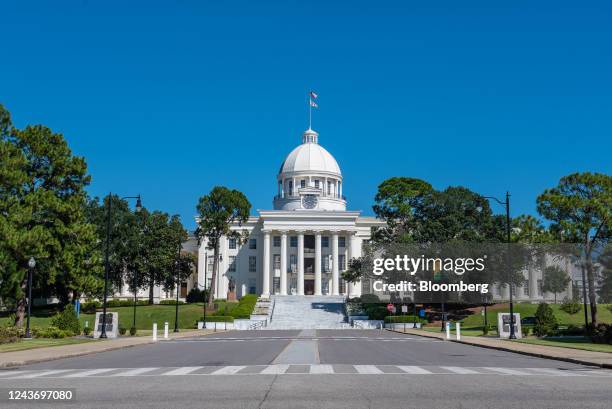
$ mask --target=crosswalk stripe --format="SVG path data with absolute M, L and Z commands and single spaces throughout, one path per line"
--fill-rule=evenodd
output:
M 417 366 L 397 366 L 399 369 L 406 373 L 413 374 L 432 374 L 432 372 Z
M 583 375 L 572 372 L 564 371 L 556 369 L 550 368 L 525 368 L 527 369 L 534 372 L 539 373 L 546 375 L 563 376 L 583 376 Z
M 35 372 L 31 370 L 9 370 L 7 371 L 0 371 L 0 378 L 9 377 L 11 377 L 21 375 L 28 373 Z
M 354 365 L 354 367 L 357 371 L 358 373 L 363 374 L 382 374 L 383 372 L 378 368 L 374 365 Z
M 333 374 L 334 372 L 332 365 L 320 364 L 316 364 L 318 365 L 311 365 L 310 368 L 310 374 Z
M 114 376 L 135 376 L 144 374 L 144 373 L 153 371 L 160 368 L 154 367 L 150 367 L 148 368 L 138 368 L 132 369 L 114 374 Z
M 518 369 L 503 368 L 493 367 L 483 367 L 483 370 L 484 369 L 495 372 L 508 375 L 531 375 L 530 373 L 518 370 Z
M 211 375 L 230 375 L 235 374 L 241 370 L 245 368 L 245 366 L 225 366 L 211 373 Z
M 63 376 L 65 378 L 75 378 L 86 377 L 94 375 L 96 375 L 108 372 L 115 370 L 120 368 L 98 368 L 100 369 L 86 370 L 88 371 L 78 372 L 74 373 Z
M 59 370 L 49 370 L 27 374 L 11 378 L 12 379 L 26 379 L 35 378 L 62 373 L 68 372 L 74 370 L 72 369 L 61 369 Z
M 162 375 L 166 376 L 170 376 L 185 375 L 194 372 L 204 367 L 202 366 L 197 366 L 193 367 L 183 367 L 179 368 L 163 373 Z
M 479 374 L 479 372 L 475 371 L 476 370 L 466 368 L 449 366 L 442 366 L 441 368 L 457 374 Z
M 288 364 L 281 364 L 279 365 L 270 365 L 268 366 L 259 373 L 263 374 L 283 374 L 288 370 L 289 366 Z

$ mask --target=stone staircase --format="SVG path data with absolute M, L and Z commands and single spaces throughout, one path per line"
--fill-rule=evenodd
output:
M 338 329 L 351 328 L 345 319 L 344 306 L 344 298 L 340 296 L 292 296 L 272 296 L 273 311 L 271 311 L 271 323 L 264 329 Z

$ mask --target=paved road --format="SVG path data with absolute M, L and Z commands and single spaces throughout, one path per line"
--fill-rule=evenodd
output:
M 177 340 L 43 363 L 0 372 L 0 388 L 20 387 L 43 388 L 76 388 L 77 407 L 96 408 L 112 407 L 117 408 L 241 408 L 245 407 L 364 408 L 375 406 L 379 408 L 427 408 L 450 407 L 491 408 L 501 407 L 542 408 L 590 407 L 607 408 L 612 397 L 612 371 L 424 338 L 388 332 L 353 330 L 306 330 L 302 331 L 258 331 L 221 333 L 206 337 Z M 2 407 L 35 407 L 27 404 L 6 405 Z M 52 407 L 63 407 L 54 403 Z

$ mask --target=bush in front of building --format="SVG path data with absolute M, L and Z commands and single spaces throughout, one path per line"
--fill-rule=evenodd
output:
M 565 298 L 563 302 L 560 306 L 560 309 L 568 314 L 573 315 L 577 313 L 581 310 L 581 306 L 579 302 L 576 300 Z
M 545 336 L 553 334 L 557 327 L 557 320 L 551 307 L 546 303 L 540 303 L 536 311 L 535 316 L 535 323 L 533 329 L 535 334 L 539 337 Z
M 0 327 L 0 344 L 18 342 L 23 337 L 24 333 L 23 329 L 15 326 L 10 326 L 9 325 Z
M 160 300 L 159 305 L 174 305 L 178 302 L 174 299 L 175 300 L 170 299 L 166 299 L 164 300 Z M 179 300 L 178 303 L 180 305 L 186 303 L 183 301 Z
M 589 327 L 589 332 L 591 339 L 593 343 L 604 344 L 612 344 L 612 324 L 608 324 L 601 323 L 594 327 L 590 323 Z
M 72 336 L 73 333 L 63 330 L 54 326 L 50 326 L 45 328 L 40 328 L 36 327 L 31 329 L 32 335 L 37 338 L 51 338 L 55 339 L 64 338 L 68 336 Z
M 370 320 L 383 320 L 390 314 L 387 309 L 386 305 L 376 304 L 364 304 L 364 310 L 368 316 Z
M 402 315 L 400 316 L 386 316 L 384 319 L 385 323 L 412 323 L 416 322 L 417 323 L 426 324 L 428 321 L 425 319 L 421 319 L 420 317 L 412 315 Z
M 206 302 L 207 296 L 207 291 L 199 289 L 195 287 L 191 289 L 187 295 L 186 300 L 187 303 L 189 303 Z
M 55 327 L 62 331 L 66 332 L 69 335 L 79 335 L 81 332 L 80 323 L 77 317 L 76 313 L 72 304 L 67 304 L 62 312 L 59 313 L 54 316 L 51 321 L 51 327 Z

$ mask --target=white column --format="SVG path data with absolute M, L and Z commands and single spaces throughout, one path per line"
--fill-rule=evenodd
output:
M 299 231 L 298 236 L 298 261 L 297 259 L 298 265 L 297 267 L 298 271 L 298 278 L 297 289 L 298 295 L 304 295 L 304 233 Z
M 339 280 L 338 249 L 338 233 L 333 231 L 332 236 L 332 295 L 339 295 Z
M 315 235 L 315 295 L 319 296 L 322 295 L 322 284 L 321 263 L 322 258 L 321 247 L 321 232 L 316 232 Z
M 263 286 L 262 297 L 266 297 L 266 298 L 270 296 L 270 232 L 264 230 L 263 262 Z
M 529 296 L 530 300 L 536 300 L 538 297 L 538 290 L 536 269 L 532 266 L 530 266 L 529 268 L 528 266 L 529 286 Z
M 281 234 L 281 263 L 280 267 L 281 271 L 280 280 L 280 295 L 287 295 L 287 232 L 283 231 Z

